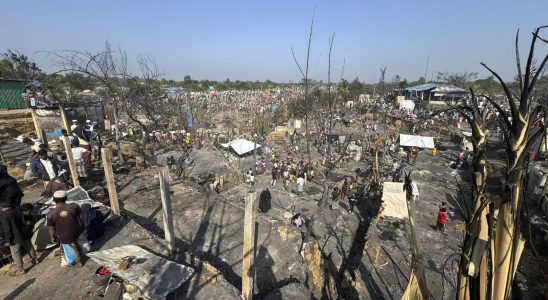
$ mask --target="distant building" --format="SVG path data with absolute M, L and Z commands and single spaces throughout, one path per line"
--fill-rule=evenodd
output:
M 25 91 L 25 81 L 14 80 L 0 79 L 0 109 L 22 109 L 27 108 L 23 98 L 23 94 Z
M 427 101 L 446 101 L 464 97 L 468 95 L 468 91 L 464 89 L 452 85 L 433 83 L 427 83 L 415 86 L 406 88 L 403 92 L 406 99 L 417 99 Z
M 165 94 L 169 97 L 174 98 L 178 96 L 185 94 L 185 90 L 183 88 L 171 87 L 169 88 L 165 88 L 163 89 Z

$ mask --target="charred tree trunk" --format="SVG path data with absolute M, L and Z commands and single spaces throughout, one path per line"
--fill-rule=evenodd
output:
M 506 170 L 503 200 L 500 206 L 495 233 L 491 247 L 493 260 L 491 299 L 510 299 L 512 295 L 512 283 L 523 249 L 525 241 L 521 234 L 520 221 L 520 214 L 521 204 L 524 195 L 526 168 L 525 163 L 530 146 L 545 133 L 544 125 L 536 134 L 530 135 L 530 130 L 536 118 L 542 113 L 546 117 L 546 109 L 542 106 L 532 107 L 530 96 L 534 90 L 535 84 L 548 60 L 547 53 L 535 72 L 532 64 L 534 56 L 534 49 L 537 38 L 546 43 L 546 40 L 539 37 L 540 28 L 548 28 L 548 26 L 538 27 L 534 32 L 523 77 L 519 57 L 518 42 L 519 30 L 516 36 L 515 48 L 516 52 L 516 61 L 520 91 L 520 95 L 516 96 L 512 94 L 502 79 L 498 74 L 482 63 L 499 81 L 504 91 L 511 110 L 510 117 L 492 99 L 487 98 L 499 111 L 500 121 L 505 124 L 506 128 L 505 134 L 507 163 Z M 519 104 L 515 101 L 519 99 Z

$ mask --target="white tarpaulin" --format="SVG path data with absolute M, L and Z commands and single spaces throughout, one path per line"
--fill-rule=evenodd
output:
M 254 142 L 243 139 L 236 139 L 227 144 L 221 144 L 223 147 L 228 148 L 232 148 L 238 155 L 242 155 L 250 152 L 254 150 L 254 146 L 255 144 Z M 261 145 L 257 144 L 257 148 L 261 148 Z
M 149 299 L 160 299 L 165 297 L 183 283 L 188 280 L 194 272 L 192 268 L 185 266 L 155 255 L 135 245 L 128 245 L 101 251 L 88 253 L 87 255 L 100 265 L 105 267 L 115 273 L 124 280 L 138 287 L 144 296 Z M 135 257 L 134 262 L 122 271 L 117 268 L 118 264 L 126 257 L 131 257 Z
M 399 106 L 400 110 L 404 109 L 409 110 L 414 110 L 415 106 L 415 104 L 413 100 L 403 100 L 399 102 Z
M 434 142 L 432 137 L 429 137 L 413 135 L 400 134 L 400 144 L 401 146 L 414 147 L 425 148 L 429 148 L 431 149 L 435 147 Z
M 90 204 L 92 208 L 98 208 L 104 206 L 102 203 L 92 200 L 86 190 L 81 187 L 82 186 L 77 186 L 67 191 L 67 204 L 74 203 L 78 204 L 80 206 L 84 204 Z M 43 204 L 50 206 L 55 206 L 52 196 L 48 201 Z
M 382 199 L 385 205 L 384 214 L 386 216 L 399 218 L 403 219 L 408 217 L 408 213 L 406 201 L 406 194 L 403 190 L 403 183 L 399 182 L 383 182 L 383 190 Z

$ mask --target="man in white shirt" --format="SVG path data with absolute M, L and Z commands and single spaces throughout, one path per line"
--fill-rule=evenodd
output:
M 79 145 L 78 141 L 74 140 L 72 144 L 72 150 L 73 158 L 78 176 L 78 177 L 87 178 L 87 173 L 84 158 L 84 154 L 90 151 L 84 148 Z
M 297 187 L 297 195 L 303 195 L 304 193 L 304 186 L 305 180 L 300 174 L 296 181 Z
M 59 167 L 56 159 L 47 156 L 47 149 L 40 149 L 37 155 L 32 159 L 30 163 L 31 171 L 34 176 L 38 177 L 44 181 L 44 186 L 46 186 L 48 182 L 54 179 L 58 176 Z
M 77 122 L 77 120 L 72 120 L 72 125 L 70 127 L 71 132 L 78 127 Z

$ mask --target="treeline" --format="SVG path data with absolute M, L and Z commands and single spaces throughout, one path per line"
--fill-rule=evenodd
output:
M 38 65 L 27 56 L 16 51 L 8 50 L 0 55 L 0 78 L 27 81 L 35 79 L 41 81 L 51 89 L 67 92 L 71 94 L 85 90 L 94 90 L 104 88 L 102 83 L 97 79 L 81 73 L 73 72 L 63 74 L 57 73 L 47 74 L 40 69 Z M 235 90 L 260 90 L 267 91 L 273 89 L 295 87 L 304 84 L 304 79 L 300 82 L 294 83 L 290 82 L 286 83 L 276 82 L 270 80 L 262 81 L 244 81 L 227 79 L 223 81 L 199 80 L 192 79 L 190 75 L 186 75 L 181 81 L 170 79 L 156 79 L 158 85 L 164 88 L 177 87 L 190 91 L 208 91 L 212 88 L 218 91 Z M 425 77 L 421 77 L 417 80 L 411 81 L 396 75 L 389 81 L 382 80 L 376 83 L 365 83 L 357 77 L 350 81 L 343 79 L 335 84 L 343 90 L 347 91 L 354 96 L 361 94 L 380 95 L 413 86 L 426 83 Z M 477 80 L 477 73 L 473 72 L 457 73 L 440 73 L 435 76 L 435 82 L 448 84 L 467 89 L 471 87 L 481 93 L 494 95 L 502 92 L 500 85 L 493 76 Z M 539 78 L 537 91 L 548 96 L 548 76 L 544 75 Z M 514 81 L 506 83 L 510 89 L 517 90 L 519 86 L 516 77 Z M 316 85 L 325 85 L 323 81 L 308 80 Z

